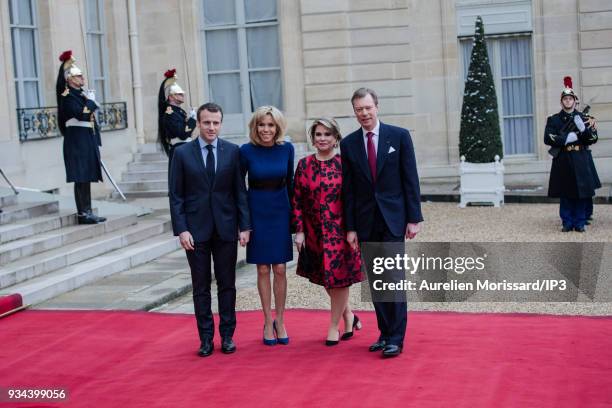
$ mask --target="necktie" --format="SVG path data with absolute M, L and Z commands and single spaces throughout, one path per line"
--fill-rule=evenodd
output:
M 208 144 L 205 148 L 209 151 L 208 152 L 206 160 L 206 169 L 207 175 L 212 184 L 213 180 L 214 182 L 215 172 L 215 160 L 213 152 L 213 148 L 214 146 L 210 144 Z
M 368 162 L 372 177 L 373 185 L 376 181 L 376 151 L 374 145 L 373 139 L 374 133 L 369 132 L 366 134 L 367 140 L 367 150 Z

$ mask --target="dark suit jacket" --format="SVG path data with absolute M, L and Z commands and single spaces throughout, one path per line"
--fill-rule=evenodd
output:
M 413 145 L 409 132 L 405 129 L 380 123 L 377 156 L 377 174 L 375 186 L 373 185 L 361 128 L 345 137 L 340 144 L 342 163 L 345 226 L 347 231 L 356 231 L 360 241 L 367 241 L 373 225 L 376 206 L 378 206 L 390 232 L 396 236 L 403 236 L 408 223 L 417 223 L 423 221 L 420 205 L 420 188 Z
M 225 241 L 237 241 L 239 232 L 251 229 L 245 183 L 240 170 L 239 147 L 232 143 L 219 139 L 217 146 L 217 163 L 214 184 L 208 179 L 199 143 L 196 139 L 178 147 L 175 151 L 171 164 L 169 183 L 170 206 L 174 236 L 186 231 L 191 233 L 195 242 L 204 242 L 210 240 L 215 226 L 221 239 Z

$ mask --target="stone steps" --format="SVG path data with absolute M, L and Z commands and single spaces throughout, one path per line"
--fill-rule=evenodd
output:
M 160 190 L 139 191 L 135 191 L 124 193 L 126 197 L 135 198 L 158 198 L 167 200 L 168 194 L 168 189 Z M 111 192 L 111 199 L 119 199 L 120 195 L 116 192 Z
M 36 304 L 80 287 L 94 281 L 113 274 L 130 269 L 176 250 L 180 246 L 177 239 L 169 234 L 152 237 L 112 252 L 107 253 L 73 265 L 62 268 L 46 274 L 12 286 L 0 291 L 0 295 L 10 293 L 20 293 L 25 305 Z
M 34 218 L 40 216 L 57 213 L 59 210 L 59 204 L 56 200 L 51 202 L 40 202 L 34 203 L 28 202 L 22 203 L 18 202 L 2 208 L 2 213 L 0 213 L 0 225 L 11 223 L 21 220 Z
M 124 172 L 122 175 L 122 182 L 138 181 L 161 180 L 168 180 L 168 173 L 167 169 L 162 171 L 144 171 Z
M 0 230 L 0 295 L 21 294 L 27 304 L 33 304 L 52 298 L 96 280 L 145 263 L 176 250 L 180 247 L 178 240 L 171 233 L 170 215 L 156 214 L 137 218 L 137 208 L 127 205 L 114 204 L 105 206 L 106 223 L 79 225 L 71 200 L 42 193 L 24 193 L 14 197 L 3 191 L 0 200 L 2 207 Z
M 167 178 L 165 179 L 156 180 L 138 181 L 124 181 L 118 183 L 119 187 L 125 194 L 133 192 L 147 191 L 156 190 L 168 190 L 168 182 Z
M 135 225 L 131 224 L 111 232 L 50 250 L 45 252 L 16 261 L 4 266 L 0 272 L 0 288 L 5 288 L 38 276 L 102 255 L 162 234 L 166 236 L 171 227 L 169 216 L 140 221 Z
M 168 159 L 167 155 L 163 152 L 139 152 L 134 154 L 134 161 L 137 162 L 160 161 L 167 161 Z
M 31 219 L 20 220 L 10 224 L 0 225 L 0 244 L 2 244 L 23 238 L 42 233 L 59 228 L 77 224 L 76 212 L 63 211 L 53 215 L 38 217 Z
M 15 205 L 17 202 L 17 197 L 19 196 L 12 194 L 8 195 L 6 195 L 0 196 L 0 208 L 4 208 L 3 207 Z
M 103 223 L 90 225 L 74 225 L 61 228 L 11 242 L 6 244 L 0 245 L 0 265 L 4 265 L 22 258 L 34 255 L 52 249 L 98 236 L 136 223 L 136 215 L 129 215 L 127 216 L 120 216 L 108 217 L 107 221 Z
M 168 161 L 166 160 L 164 161 L 158 161 L 136 162 L 132 162 L 128 163 L 127 168 L 128 172 L 133 172 L 133 171 L 137 172 L 144 171 L 168 171 Z

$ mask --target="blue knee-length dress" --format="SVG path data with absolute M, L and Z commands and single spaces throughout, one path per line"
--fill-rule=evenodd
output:
M 292 190 L 294 167 L 294 148 L 291 143 L 286 142 L 269 147 L 256 145 L 249 143 L 242 145 L 240 149 L 240 157 L 243 174 L 248 177 L 248 200 L 250 211 L 252 229 L 249 242 L 247 246 L 247 263 L 254 264 L 276 264 L 285 263 L 292 260 L 293 256 L 290 227 L 290 199 L 289 195 Z

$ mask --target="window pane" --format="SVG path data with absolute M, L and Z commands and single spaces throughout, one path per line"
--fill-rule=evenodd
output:
M 271 21 L 276 20 L 277 15 L 277 11 L 276 7 L 277 3 L 276 0 L 247 0 L 244 2 L 245 10 L 245 14 L 246 22 L 250 22 Z
M 247 42 L 248 62 L 249 68 L 259 68 L 276 67 L 280 66 L 279 48 L 277 26 L 269 26 L 265 27 L 247 28 Z
M 470 40 L 464 40 L 462 41 L 461 42 L 461 51 L 463 63 L 463 79 L 465 83 L 467 76 L 470 62 L 471 54 L 473 46 L 473 42 Z
M 23 78 L 32 78 L 37 77 L 36 59 L 34 37 L 34 30 L 30 29 L 19 29 L 18 32 L 21 51 L 21 69 Z
M 39 107 L 38 82 L 36 81 L 24 81 L 24 93 L 25 93 L 24 97 L 25 101 L 24 100 L 25 106 L 22 107 L 30 108 Z
M 240 81 L 240 76 L 237 74 L 223 74 L 209 75 L 210 92 L 211 100 L 221 106 L 224 112 L 229 114 L 242 112 L 241 104 Z
M 11 30 L 12 49 L 13 57 L 14 79 L 19 77 L 18 72 L 18 65 L 20 61 L 18 60 L 17 49 L 16 45 L 18 40 L 18 33 L 19 29 L 13 28 Z
M 19 82 L 17 81 L 15 81 L 16 99 L 18 106 L 18 108 L 23 108 L 24 106 L 24 104 L 21 100 L 21 96 Z
M 100 24 L 98 3 L 97 0 L 86 0 L 86 19 L 87 29 L 90 31 L 98 31 L 102 29 Z
M 502 77 L 515 76 L 531 76 L 531 51 L 529 39 L 525 38 L 519 39 L 508 39 L 500 40 L 500 53 L 501 59 Z
M 204 22 L 206 26 L 213 26 L 235 24 L 236 19 L 235 14 L 235 4 L 233 0 L 203 0 L 203 4 Z
M 251 108 L 253 111 L 258 107 L 264 105 L 273 105 L 282 110 L 282 91 L 280 74 L 280 70 L 274 70 L 272 71 L 250 72 L 250 79 L 251 101 Z
M 100 80 L 95 80 L 93 84 L 96 92 L 96 100 L 100 103 L 104 102 L 106 100 L 105 96 L 104 81 L 103 79 L 98 79 Z
M 32 7 L 31 0 L 17 0 L 18 8 L 18 19 L 17 23 L 21 25 L 32 25 L 34 24 L 32 12 Z
M 525 78 L 523 79 L 506 79 L 502 80 L 503 110 L 503 116 L 518 115 L 531 115 L 533 112 L 531 78 Z
M 102 64 L 103 58 L 102 35 L 90 34 L 88 36 L 90 40 L 89 42 L 90 46 L 89 54 L 90 58 L 91 68 L 89 75 L 95 77 L 103 77 L 104 75 L 103 68 Z
M 237 30 L 215 30 L 206 32 L 206 45 L 207 65 L 209 71 L 230 70 L 239 69 Z
M 526 154 L 533 153 L 533 117 L 526 117 L 524 118 L 520 118 L 504 119 L 504 154 L 512 155 L 513 154 Z

